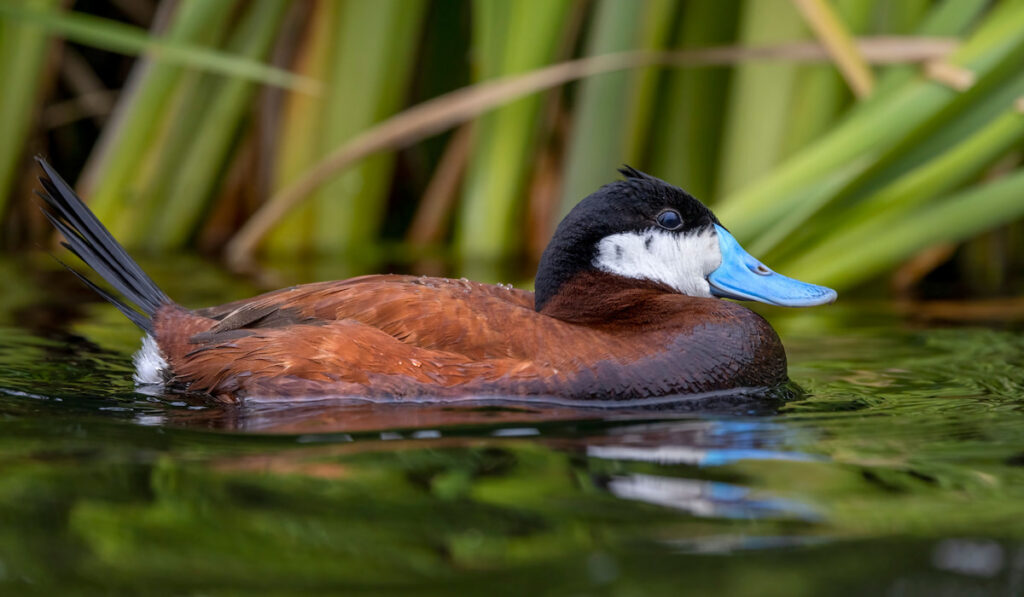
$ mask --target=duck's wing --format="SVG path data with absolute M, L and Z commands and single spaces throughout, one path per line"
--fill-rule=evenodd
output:
M 187 352 L 180 352 L 170 358 L 175 380 L 195 390 L 232 400 L 244 397 L 293 397 L 330 395 L 411 397 L 425 395 L 440 396 L 478 391 L 492 393 L 498 388 L 509 394 L 539 393 L 558 378 L 559 372 L 551 365 L 512 358 L 469 359 L 463 354 L 411 345 L 371 326 L 349 319 L 313 325 L 303 324 L 284 327 L 249 329 L 246 334 L 204 343 Z
M 561 345 L 556 338 L 564 324 L 534 311 L 531 292 L 458 280 L 388 276 L 375 276 L 339 282 L 314 284 L 278 291 L 245 301 L 198 311 L 168 309 L 157 316 L 157 339 L 176 380 L 191 389 L 231 399 L 246 396 L 314 396 L 318 395 L 409 396 L 475 392 L 539 393 L 560 379 L 559 366 L 548 358 L 536 358 L 546 347 L 558 346 L 560 353 L 574 355 L 573 347 Z
M 441 278 L 377 275 L 342 281 L 311 284 L 284 289 L 249 299 L 192 312 L 214 321 L 210 327 L 190 337 L 190 342 L 199 345 L 214 344 L 269 330 L 302 326 L 320 326 L 345 320 L 358 322 L 411 346 L 457 353 L 466 358 L 520 357 L 535 353 L 537 343 L 555 321 L 533 311 L 533 293 L 504 286 Z

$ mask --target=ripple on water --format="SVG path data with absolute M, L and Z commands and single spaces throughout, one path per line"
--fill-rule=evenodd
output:
M 713 594 L 926 594 L 944 585 L 979 594 L 1010 594 L 1024 586 L 1024 369 L 1024 340 L 1016 332 L 980 329 L 857 330 L 854 309 L 785 334 L 793 378 L 808 394 L 763 410 L 709 412 L 642 409 L 585 409 L 576 404 L 503 403 L 216 406 L 191 397 L 144 397 L 131 388 L 128 358 L 138 339 L 104 307 L 90 308 L 44 330 L 0 314 L 0 585 L 0 592 L 69 591 L 88 585 L 125 593 L 156 585 L 178 593 L 361 589 L 372 594 L 414 588 L 423 592 L 540 591 L 583 594 L 604 586 L 622 593 L 677 594 L 681 588 Z

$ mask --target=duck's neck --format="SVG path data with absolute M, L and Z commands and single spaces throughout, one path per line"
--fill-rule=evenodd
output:
M 647 325 L 659 323 L 664 315 L 649 307 L 661 297 L 670 296 L 681 296 L 665 285 L 646 280 L 629 278 L 592 269 L 588 269 L 577 273 L 560 284 L 557 291 L 542 302 L 538 302 L 538 311 L 542 314 L 572 323 L 587 324 L 623 323 L 628 322 L 632 325 Z
M 558 295 L 563 293 L 563 287 L 579 275 L 596 271 L 593 265 L 595 241 L 577 238 L 578 233 L 576 229 L 568 228 L 564 219 L 541 257 L 535 280 L 535 309 L 543 314 L 549 302 L 555 300 Z

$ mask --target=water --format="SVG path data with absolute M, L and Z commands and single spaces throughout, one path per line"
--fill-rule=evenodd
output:
M 851 302 L 813 311 L 764 311 L 781 333 L 791 359 L 790 376 L 808 392 L 801 400 L 712 414 L 587 410 L 526 404 L 401 405 L 312 403 L 284 410 L 278 405 L 219 407 L 175 397 L 150 397 L 132 391 L 129 360 L 138 335 L 114 310 L 95 301 L 45 258 L 0 261 L 0 496 L 0 594 L 329 594 L 786 595 L 1024 595 L 1024 336 L 1012 326 L 938 328 L 909 323 L 888 306 Z M 197 306 L 244 296 L 256 289 L 193 261 L 160 268 L 147 264 L 172 296 Z

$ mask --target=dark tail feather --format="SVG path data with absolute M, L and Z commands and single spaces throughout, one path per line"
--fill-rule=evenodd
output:
M 71 271 L 88 286 L 114 305 L 134 323 L 148 333 L 153 333 L 152 318 L 161 306 L 172 303 L 170 299 L 134 261 L 56 171 L 42 157 L 36 157 L 46 175 L 39 178 L 45 192 L 37 193 L 46 203 L 43 213 L 67 241 L 61 243 L 97 273 L 127 300 L 122 300 L 99 287 L 79 272 L 65 265 Z

